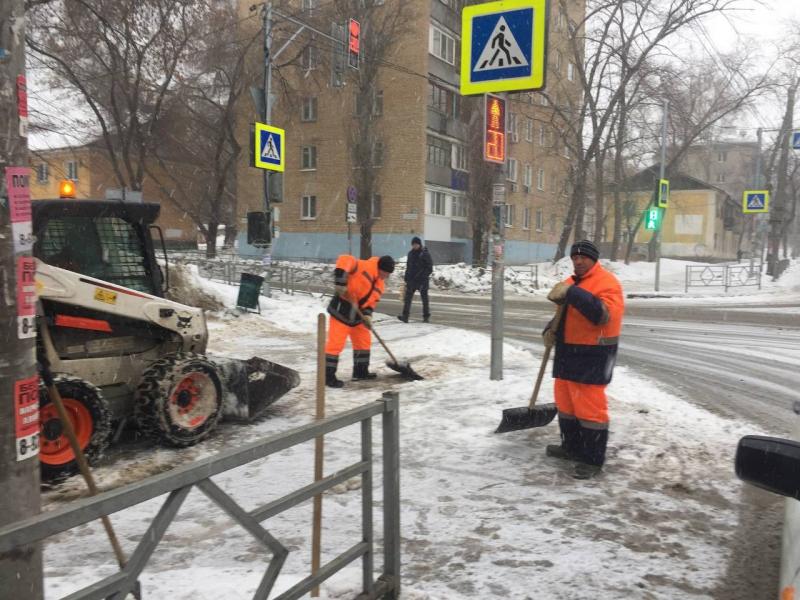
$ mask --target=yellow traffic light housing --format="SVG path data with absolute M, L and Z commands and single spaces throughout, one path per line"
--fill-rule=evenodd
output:
M 72 180 L 66 179 L 60 182 L 59 189 L 59 197 L 63 199 L 75 199 L 76 192 L 75 188 L 75 184 Z

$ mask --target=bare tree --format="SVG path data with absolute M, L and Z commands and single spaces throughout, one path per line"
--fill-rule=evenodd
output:
M 348 144 L 354 167 L 354 184 L 358 192 L 357 201 L 357 216 L 360 232 L 360 256 L 366 258 L 372 256 L 372 229 L 375 221 L 372 208 L 374 198 L 380 189 L 381 169 L 391 151 L 391 145 L 384 135 L 381 120 L 383 113 L 383 93 L 381 87 L 381 78 L 391 57 L 403 35 L 408 32 L 414 21 L 413 4 L 402 0 L 334 0 L 334 7 L 342 22 L 351 17 L 360 23 L 360 56 L 358 69 L 355 75 L 355 98 L 356 116 L 353 127 L 349 128 Z
M 621 134 L 614 126 L 620 115 L 619 105 L 632 94 L 631 85 L 648 61 L 664 50 L 666 42 L 677 32 L 711 14 L 736 8 L 740 5 L 739 0 L 675 0 L 665 3 L 648 0 L 588 0 L 583 21 L 570 25 L 571 52 L 576 68 L 577 79 L 583 91 L 581 104 L 573 107 L 555 104 L 554 110 L 566 125 L 575 160 L 574 176 L 571 199 L 555 256 L 556 260 L 562 257 L 574 229 L 581 227 L 580 219 L 589 190 L 589 173 L 603 173 L 606 153 L 612 136 Z M 596 193 L 596 219 L 603 219 L 602 195 Z M 560 0 L 565 11 L 568 7 L 566 0 Z
M 50 71 L 53 82 L 60 86 L 68 84 L 82 95 L 96 119 L 96 125 L 105 146 L 115 178 L 122 189 L 141 190 L 147 158 L 158 144 L 156 126 L 169 107 L 176 77 L 187 57 L 196 50 L 194 45 L 201 37 L 204 7 L 201 3 L 189 3 L 176 0 L 75 0 L 67 3 L 55 2 L 37 5 L 30 13 L 31 27 L 27 41 L 35 59 Z

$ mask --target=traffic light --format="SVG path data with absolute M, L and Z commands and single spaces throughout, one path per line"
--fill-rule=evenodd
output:
M 348 62 L 349 66 L 358 69 L 359 64 L 360 44 L 360 23 L 354 19 L 350 19 L 348 29 Z
M 663 179 L 659 179 L 659 185 L 657 199 L 657 207 L 666 209 L 668 206 L 669 199 L 670 185 L 669 180 Z
M 483 148 L 484 160 L 501 164 L 505 162 L 506 154 L 505 128 L 506 114 L 505 100 L 497 96 L 485 94 L 485 113 L 484 144 Z
M 68 179 L 60 181 L 59 190 L 59 197 L 63 199 L 75 199 L 76 195 L 75 185 L 73 181 Z

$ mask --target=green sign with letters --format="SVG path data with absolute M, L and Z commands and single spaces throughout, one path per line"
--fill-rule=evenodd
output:
M 660 230 L 661 226 L 662 214 L 662 209 L 655 207 L 648 209 L 645 213 L 645 229 L 653 231 Z

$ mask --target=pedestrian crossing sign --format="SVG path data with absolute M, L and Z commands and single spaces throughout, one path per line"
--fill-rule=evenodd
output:
M 545 83 L 547 36 L 547 0 L 501 0 L 492 2 L 464 7 L 462 15 L 461 94 L 466 95 L 522 90 L 534 90 L 543 88 Z
M 769 212 L 769 190 L 762 190 L 760 191 L 745 191 L 743 195 L 743 213 L 765 213 Z
M 264 169 L 283 172 L 285 165 L 284 161 L 285 151 L 285 130 L 261 123 L 255 123 L 254 166 Z

